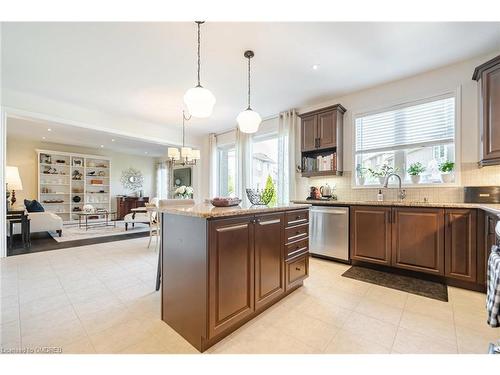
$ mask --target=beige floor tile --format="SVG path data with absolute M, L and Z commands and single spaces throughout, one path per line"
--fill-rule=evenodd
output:
M 78 320 L 78 317 L 75 312 L 72 306 L 67 306 L 47 312 L 37 317 L 29 317 L 25 319 L 21 319 L 21 332 L 23 335 L 41 328 L 50 328 L 58 325 L 68 321 Z
M 7 304 L 6 302 L 5 306 L 3 303 L 0 307 L 0 324 L 5 324 L 9 323 L 13 321 L 18 321 L 19 319 L 19 304 L 17 303 L 11 303 Z
M 355 335 L 348 331 L 341 330 L 331 341 L 324 350 L 324 353 L 331 354 L 389 354 L 390 350 L 384 346 L 380 345 L 375 342 L 361 339 Z
M 456 338 L 453 320 L 443 320 L 433 317 L 411 312 L 405 309 L 401 319 L 400 326 L 424 335 L 444 340 L 452 344 L 456 344 Z
M 453 320 L 453 305 L 450 303 L 412 294 L 409 295 L 404 309 L 412 312 L 430 316 L 438 319 L 445 320 Z
M 352 311 L 333 304 L 329 301 L 325 301 L 315 297 L 308 297 L 296 307 L 297 311 L 306 315 L 320 320 L 330 325 L 338 327 L 342 327 L 347 319 L 351 315 Z
M 300 313 L 296 311 L 292 311 L 278 319 L 274 327 L 278 329 L 285 334 L 287 334 L 301 342 L 319 351 L 323 351 L 327 345 L 338 331 L 340 329 L 333 325 L 328 324 L 322 321 Z
M 47 313 L 53 310 L 71 306 L 71 303 L 65 293 L 60 294 L 48 297 L 43 297 L 20 305 L 20 312 L 21 320 L 25 320 L 29 319 L 33 317 L 38 317 L 42 314 Z
M 40 325 L 34 328 L 27 330 L 24 329 L 23 323 L 21 323 L 21 341 L 23 346 L 31 348 L 44 347 L 61 347 L 65 345 L 85 338 L 87 335 L 81 322 L 77 319 L 73 320 L 70 320 L 58 322 L 57 324 L 46 325 L 44 326 Z
M 112 327 L 137 318 L 140 316 L 131 314 L 126 308 L 113 306 L 107 308 L 101 309 L 97 311 L 80 314 L 78 315 L 86 331 L 90 334 L 95 334 Z
M 393 348 L 397 352 L 403 354 L 457 354 L 457 345 L 449 343 L 448 341 L 439 339 L 421 334 L 402 327 L 400 327 L 396 335 Z
M 469 354 L 486 354 L 488 349 L 489 343 L 496 343 L 500 339 L 500 335 L 497 329 L 486 326 L 479 330 L 461 326 L 456 326 L 458 349 L 460 353 Z
M 342 331 L 347 332 L 358 340 L 366 341 L 378 344 L 390 350 L 393 344 L 397 329 L 397 325 L 386 323 L 363 314 L 355 312 L 352 312 L 342 328 Z
M 18 320 L 14 321 L 7 323 L 0 325 L 0 347 L 6 349 L 11 349 L 20 348 L 21 344 L 20 325 Z
M 398 325 L 404 308 L 399 308 L 386 304 L 384 300 L 377 300 L 370 298 L 365 298 L 356 306 L 355 311 L 368 316 L 394 325 Z
M 365 296 L 367 298 L 380 301 L 387 305 L 389 305 L 398 308 L 404 308 L 405 304 L 408 297 L 408 293 L 393 289 L 379 286 L 373 285 L 367 292 Z
M 117 353 L 126 348 L 145 340 L 151 336 L 152 334 L 143 323 L 138 320 L 131 320 L 124 323 L 119 324 L 94 334 L 90 333 L 89 334 L 90 339 L 97 353 L 108 354 Z

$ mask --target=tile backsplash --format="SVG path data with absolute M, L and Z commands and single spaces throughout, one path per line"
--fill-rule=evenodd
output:
M 478 168 L 477 163 L 462 163 L 461 172 L 461 186 L 453 187 L 426 187 L 418 188 L 416 187 L 406 188 L 407 194 L 407 200 L 417 201 L 442 202 L 463 202 L 464 198 L 463 186 L 500 186 L 500 166 L 493 166 Z M 335 186 L 335 192 L 339 200 L 376 200 L 377 195 L 379 188 L 352 188 L 351 183 L 351 172 L 345 172 L 343 176 L 324 178 L 325 177 L 311 178 L 298 178 L 296 195 L 297 199 L 303 199 L 309 195 L 309 186 L 320 186 L 327 183 L 331 186 Z M 382 189 L 384 194 L 384 200 L 397 200 L 397 189 L 391 188 L 386 189 Z

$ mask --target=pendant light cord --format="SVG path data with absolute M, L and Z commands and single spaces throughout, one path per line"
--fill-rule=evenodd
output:
M 248 57 L 248 106 L 247 110 L 251 110 L 250 102 L 251 92 L 251 74 L 250 61 L 250 57 Z
M 200 64 L 201 66 L 200 59 L 200 46 L 201 42 L 200 29 L 201 22 L 199 22 L 197 21 L 198 30 L 197 39 L 198 44 L 197 49 L 197 77 L 198 83 L 197 87 L 201 87 L 200 80 Z
M 182 147 L 185 147 L 185 121 L 189 121 L 190 120 L 192 116 L 191 115 L 187 116 L 186 117 L 185 112 L 183 109 L 182 114 L 183 114 L 182 129 Z

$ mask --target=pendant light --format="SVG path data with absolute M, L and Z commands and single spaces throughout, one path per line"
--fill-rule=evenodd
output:
M 187 91 L 184 96 L 184 102 L 190 114 L 191 115 L 198 118 L 206 118 L 211 115 L 216 101 L 215 96 L 207 89 L 202 87 L 200 83 L 200 25 L 204 23 L 204 21 L 196 21 L 198 32 L 198 45 L 197 54 L 198 58 L 197 63 L 197 86 L 188 90 Z
M 244 57 L 248 59 L 248 105 L 247 109 L 243 111 L 237 116 L 237 120 L 239 127 L 240 131 L 244 133 L 253 133 L 257 132 L 259 126 L 262 120 L 259 114 L 251 109 L 250 103 L 251 89 L 250 81 L 251 76 L 250 59 L 254 57 L 254 51 L 248 50 L 244 52 Z

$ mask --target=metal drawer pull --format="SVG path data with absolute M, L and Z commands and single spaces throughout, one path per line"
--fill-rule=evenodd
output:
M 296 235 L 288 237 L 288 241 L 293 240 L 297 238 L 303 237 L 307 235 L 307 233 L 306 232 L 300 233 L 300 232 Z
M 274 219 L 276 220 L 272 220 L 259 222 L 260 225 L 268 225 L 278 223 L 280 223 L 281 220 L 279 219 Z
M 307 246 L 300 247 L 302 246 L 298 245 L 294 248 L 296 249 L 291 253 L 299 252 L 297 251 L 307 250 Z
M 297 272 L 298 271 L 301 271 L 301 268 L 300 267 L 296 267 Z

